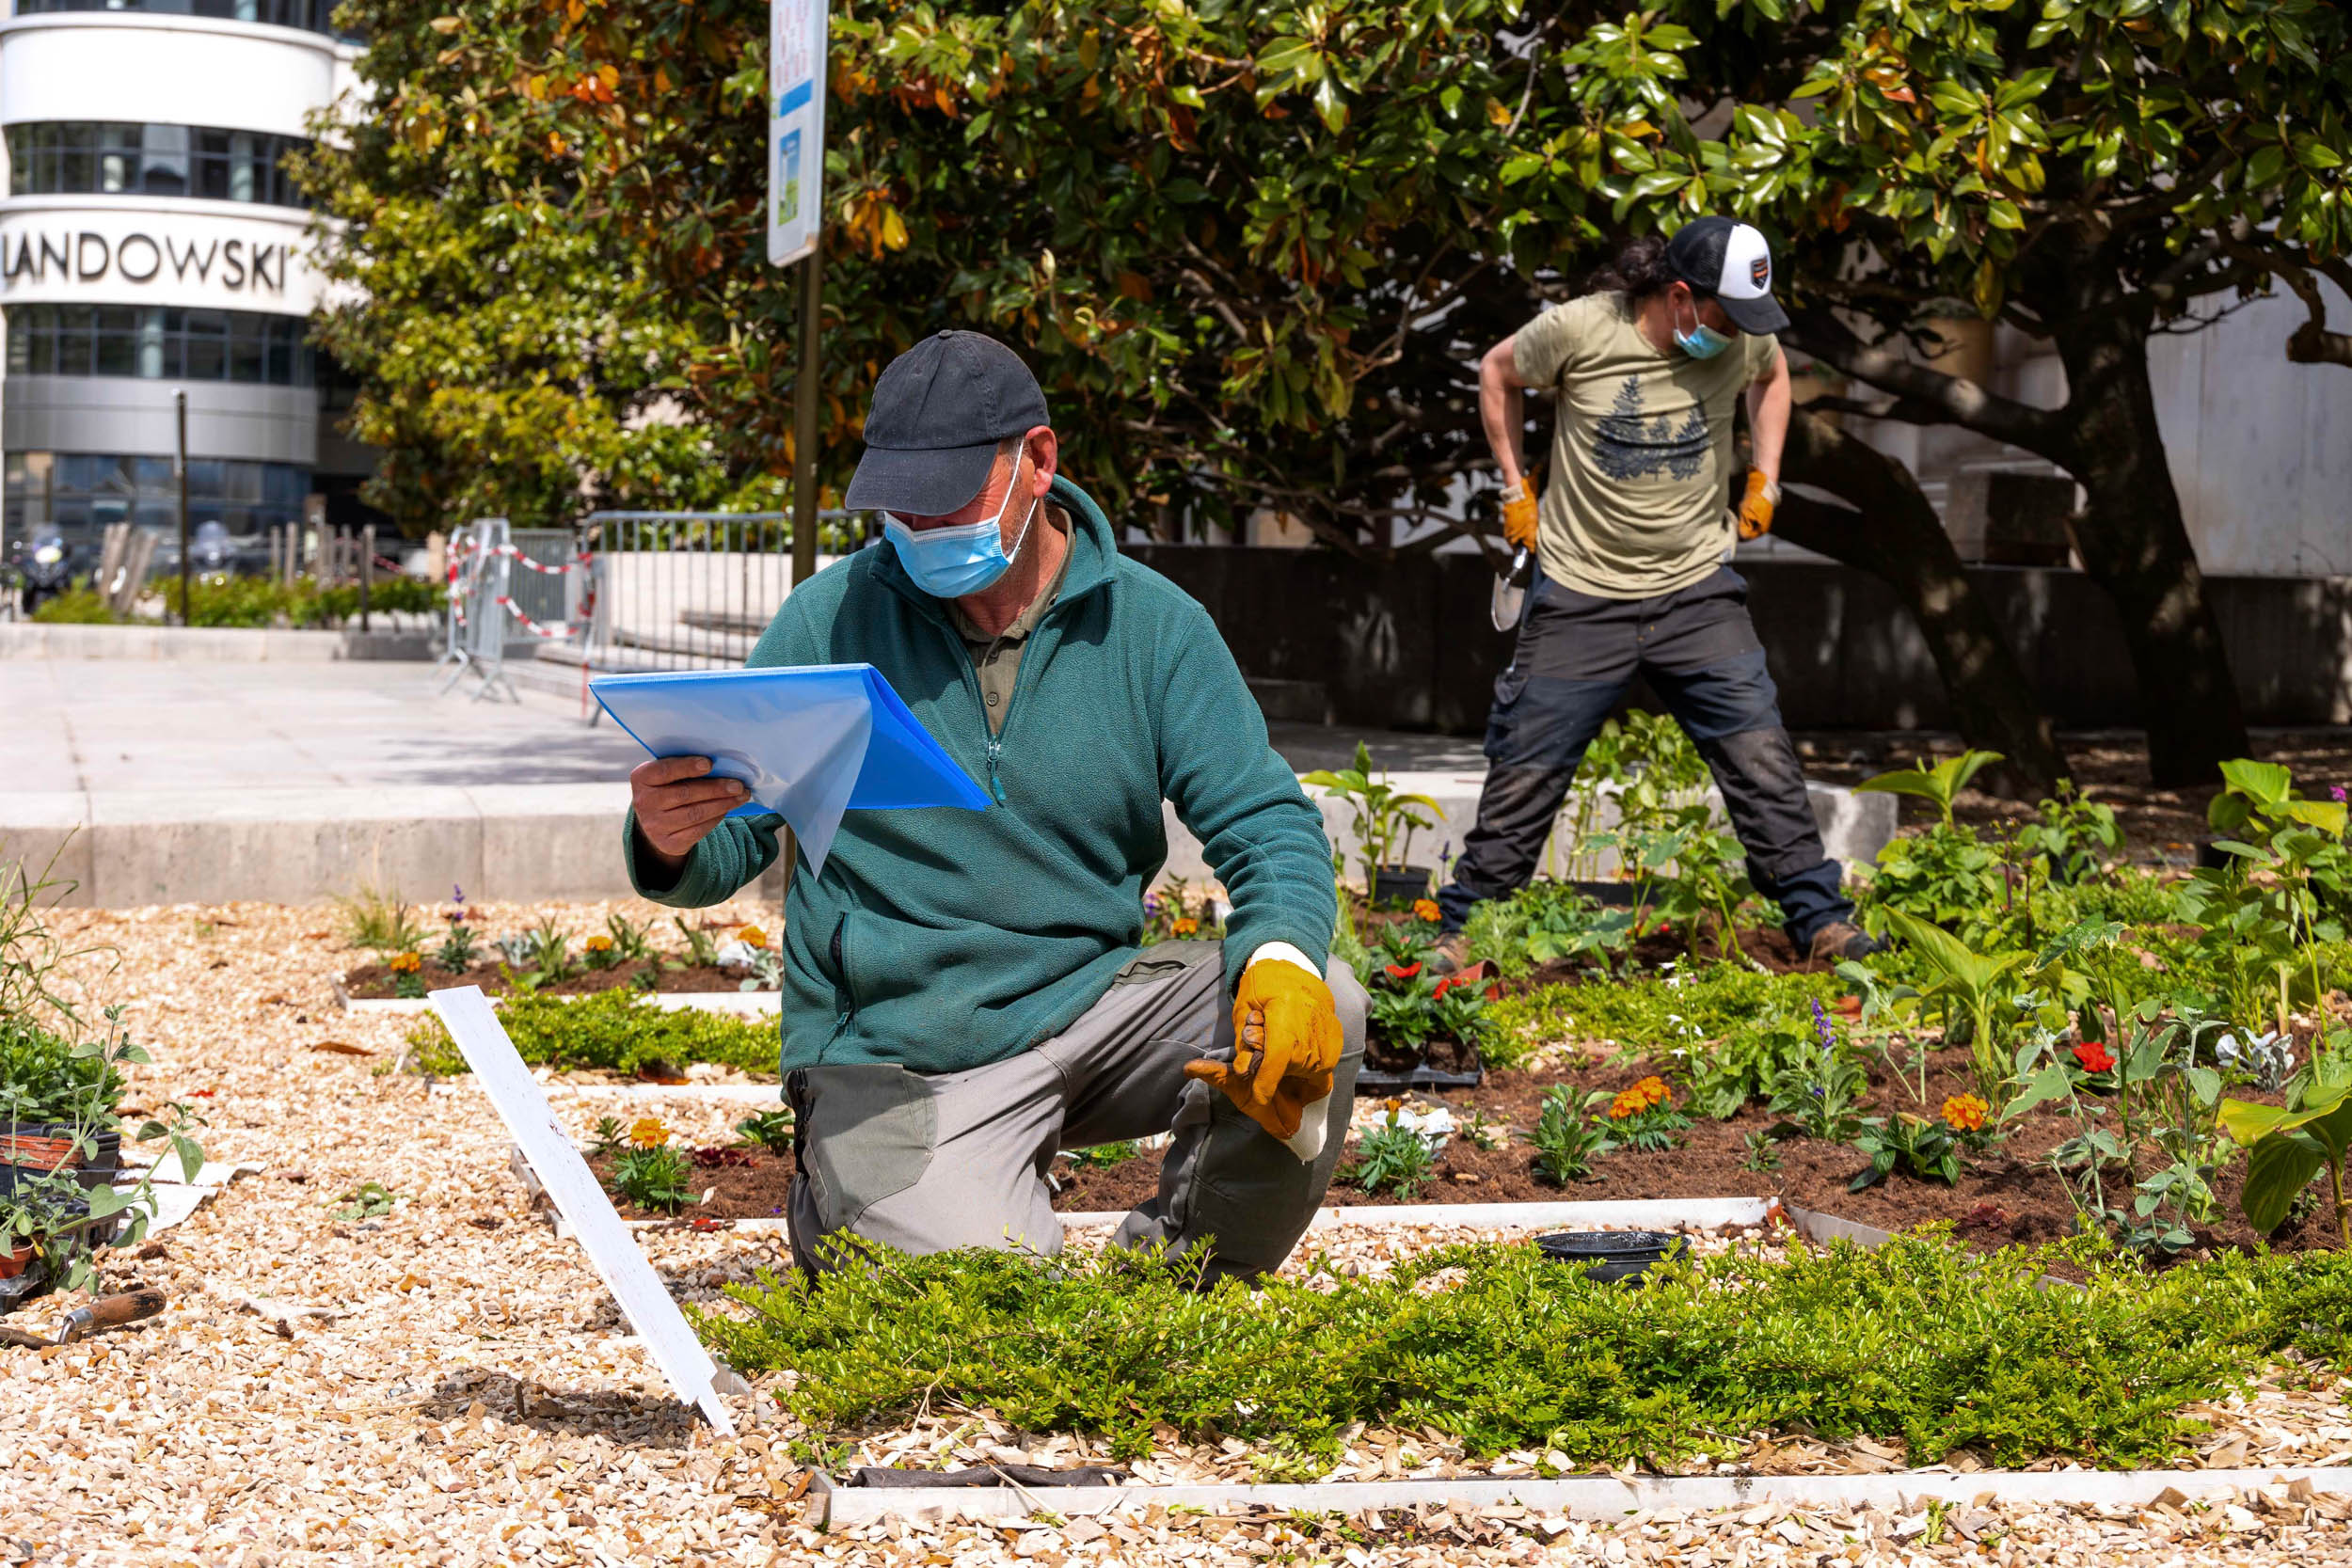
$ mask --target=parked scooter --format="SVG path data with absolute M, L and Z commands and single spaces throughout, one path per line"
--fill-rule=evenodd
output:
M 20 603 L 23 614 L 31 615 L 41 604 L 65 593 L 72 578 L 70 555 L 62 536 L 53 531 L 35 536 L 18 560 L 18 571 L 22 583 Z

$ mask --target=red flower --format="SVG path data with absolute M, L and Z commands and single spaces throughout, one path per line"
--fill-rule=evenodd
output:
M 1461 975 L 1449 975 L 1440 979 L 1437 982 L 1433 990 L 1433 1000 L 1442 998 L 1448 990 L 1461 982 Z
M 2086 1041 L 2074 1047 L 2072 1053 L 2085 1070 L 2094 1074 L 2109 1070 L 2114 1065 L 2114 1058 L 2103 1044 Z
M 1386 966 L 1386 973 L 1391 978 L 1397 980 L 1408 980 L 1418 975 L 1423 965 L 1418 961 L 1408 966 L 1391 964 Z

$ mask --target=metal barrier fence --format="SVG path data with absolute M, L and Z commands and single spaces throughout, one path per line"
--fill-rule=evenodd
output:
M 736 667 L 748 656 L 791 587 L 790 518 L 782 513 L 734 514 L 613 512 L 592 515 L 585 529 L 584 552 L 590 559 L 593 603 L 582 657 L 596 673 Z M 843 522 L 857 515 L 836 510 L 819 513 L 819 522 Z M 819 554 L 819 569 L 838 556 Z

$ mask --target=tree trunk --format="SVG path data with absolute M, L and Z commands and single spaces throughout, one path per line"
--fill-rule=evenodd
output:
M 2068 768 L 2048 721 L 2014 654 L 1962 565 L 1943 524 L 1908 470 L 1893 459 L 1801 409 L 1791 421 L 1783 478 L 1830 491 L 1853 504 L 1851 510 L 1788 495 L 1777 513 L 1774 531 L 1785 539 L 1881 578 L 1894 589 L 1919 627 L 1942 677 L 1956 725 L 1967 746 L 2002 753 L 2006 762 L 1980 777 L 1982 787 L 2026 800 L 2049 795 Z
M 2144 314 L 2110 299 L 2077 301 L 2075 309 L 2053 313 L 2054 340 L 2069 380 L 2067 411 L 2076 460 L 2069 466 L 2088 495 L 2085 509 L 2074 521 L 2074 541 L 2086 571 L 2115 602 L 2136 674 L 2149 745 L 2152 782 L 2161 788 L 2215 782 L 2221 761 L 2250 754 L 2242 705 L 2170 475 L 2149 381 Z

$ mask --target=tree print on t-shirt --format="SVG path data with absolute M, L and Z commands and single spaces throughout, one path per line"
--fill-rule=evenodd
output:
M 1686 481 L 1699 475 L 1711 441 L 1705 408 L 1693 403 L 1677 429 L 1671 414 L 1645 417 L 1641 376 L 1629 374 L 1622 384 L 1609 414 L 1597 420 L 1592 453 L 1596 467 L 1610 478 L 1620 480 L 1664 477 Z

